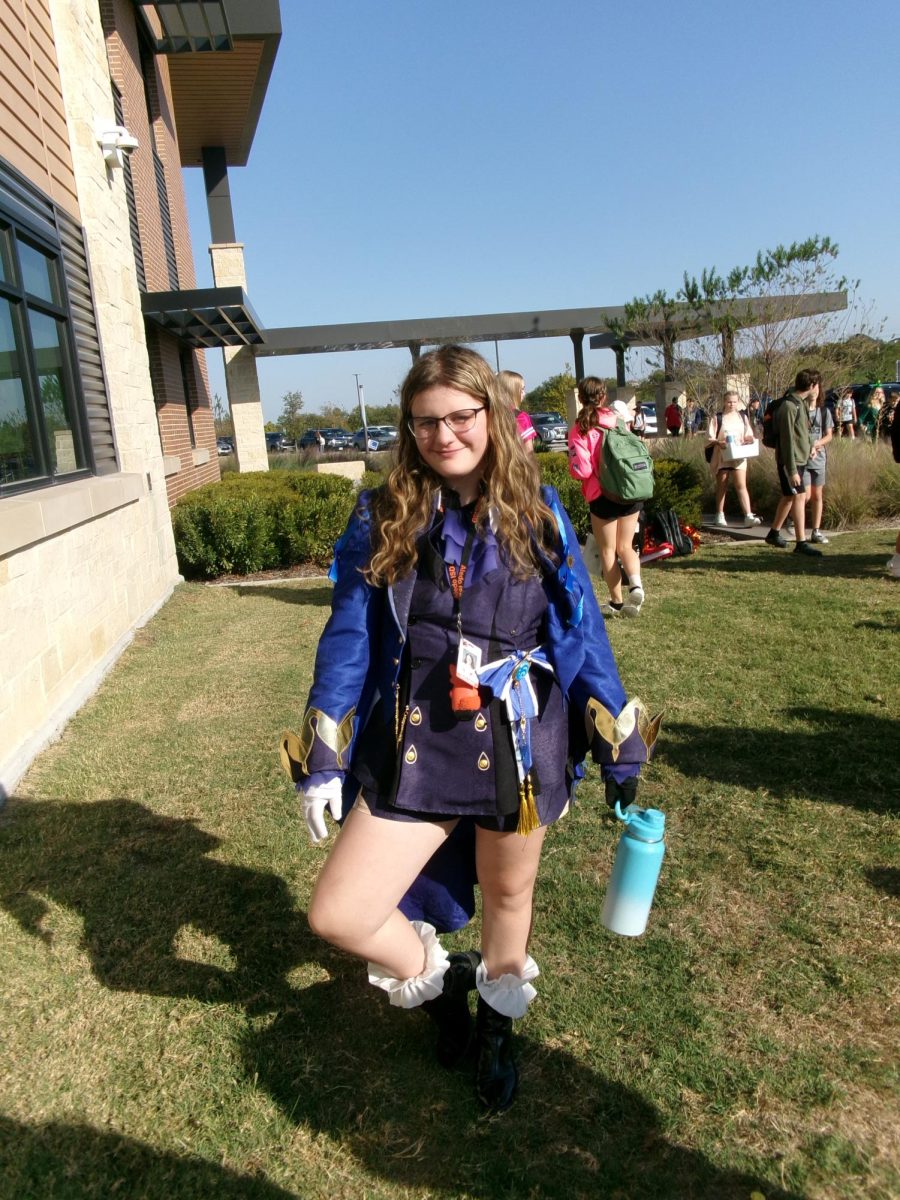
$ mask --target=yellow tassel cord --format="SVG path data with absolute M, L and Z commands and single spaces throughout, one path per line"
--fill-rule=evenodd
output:
M 530 777 L 530 772 L 519 786 L 519 808 L 517 828 L 517 834 L 524 837 L 539 828 L 540 824 Z

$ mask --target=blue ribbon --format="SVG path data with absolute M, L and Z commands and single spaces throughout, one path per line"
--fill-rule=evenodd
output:
M 553 673 L 553 668 L 542 648 L 538 647 L 530 652 L 516 651 L 505 658 L 488 663 L 479 670 L 479 682 L 491 691 L 494 696 L 505 703 L 513 732 L 513 743 L 520 782 L 524 780 L 533 765 L 529 722 L 539 715 L 538 701 L 530 676 L 531 666 Z

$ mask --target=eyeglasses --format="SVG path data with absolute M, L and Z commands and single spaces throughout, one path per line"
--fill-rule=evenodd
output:
M 473 428 L 479 412 L 484 411 L 484 406 L 457 410 L 439 418 L 433 417 L 412 417 L 408 419 L 407 425 L 414 438 L 418 440 L 427 440 L 433 437 L 437 432 L 439 424 L 443 423 L 453 434 L 465 433 Z

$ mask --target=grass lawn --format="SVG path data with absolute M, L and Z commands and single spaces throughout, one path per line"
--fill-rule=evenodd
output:
M 517 1106 L 499 1121 L 478 1118 L 469 1078 L 431 1065 L 431 1030 L 422 1014 L 400 1012 L 366 984 L 363 967 L 312 938 L 303 916 L 323 850 L 310 846 L 275 751 L 279 731 L 299 721 L 331 589 L 323 582 L 227 589 L 185 584 L 136 640 L 95 697 L 30 772 L 0 818 L 0 1198 L 8 1200 L 108 1197 L 201 1200 L 206 1197 L 575 1198 L 852 1198 L 886 1200 L 900 1193 L 897 1027 L 898 764 L 900 760 L 900 586 L 883 573 L 894 535 L 870 532 L 836 537 L 819 564 L 764 546 L 720 545 L 646 571 L 648 599 L 641 619 L 609 628 L 627 688 L 667 713 L 657 759 L 646 773 L 642 799 L 667 811 L 668 851 L 649 931 L 636 941 L 606 933 L 598 917 L 619 831 L 592 780 L 581 789 L 574 812 L 550 835 L 537 895 L 533 954 L 541 969 L 538 1000 L 518 1028 L 522 1086 Z M 448 940 L 463 948 L 476 936 L 465 930 Z

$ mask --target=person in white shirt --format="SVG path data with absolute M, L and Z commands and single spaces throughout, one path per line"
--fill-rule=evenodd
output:
M 707 435 L 707 457 L 715 479 L 716 525 L 727 526 L 724 510 L 729 482 L 733 485 L 744 514 L 743 524 L 748 527 L 761 525 L 760 518 L 753 513 L 746 482 L 747 458 L 739 458 L 734 461 L 724 461 L 724 451 L 729 437 L 739 444 L 749 444 L 754 442 L 754 432 L 746 413 L 741 407 L 738 392 L 729 391 L 723 395 L 723 410 L 711 419 Z

